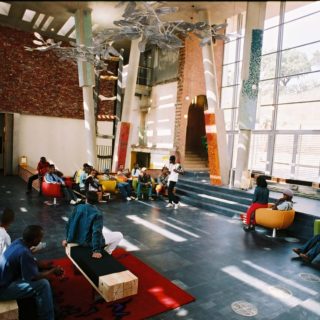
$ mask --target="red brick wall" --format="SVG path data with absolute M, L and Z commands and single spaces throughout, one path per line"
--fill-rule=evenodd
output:
M 13 112 L 25 114 L 83 119 L 84 115 L 83 111 L 82 92 L 78 82 L 77 65 L 67 61 L 60 61 L 54 52 L 29 52 L 24 49 L 24 46 L 34 47 L 32 42 L 34 38 L 33 34 L 28 33 L 10 28 L 0 26 L 0 112 Z M 114 83 L 103 85 L 103 94 L 108 96 L 114 96 Z M 105 108 L 113 107 L 113 102 L 102 102 L 102 109 L 105 113 Z M 107 91 L 111 88 L 110 95 Z M 115 64 L 110 63 L 110 66 Z
M 202 58 L 202 49 L 199 44 L 199 39 L 195 36 L 191 34 L 191 39 L 186 39 L 184 47 L 180 49 L 179 66 L 179 74 L 176 113 L 175 134 L 175 145 L 180 154 L 182 163 L 184 161 L 186 140 L 186 132 L 188 119 L 183 116 L 188 115 L 189 107 L 193 98 L 199 95 L 206 95 L 204 72 Z M 218 92 L 222 91 L 221 90 L 222 63 L 223 44 L 217 43 L 214 47 L 217 77 L 218 83 Z M 189 95 L 190 101 L 184 98 Z

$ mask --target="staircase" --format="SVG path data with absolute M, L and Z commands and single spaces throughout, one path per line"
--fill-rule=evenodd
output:
M 215 213 L 231 217 L 239 217 L 240 213 L 244 213 L 252 202 L 253 194 L 236 189 L 225 187 L 214 186 L 209 183 L 209 173 L 186 172 L 184 176 L 180 176 L 177 185 L 177 194 L 181 197 L 181 202 Z M 271 202 L 277 199 L 270 199 Z
M 201 171 L 208 171 L 208 161 L 207 156 L 203 156 L 193 152 L 189 151 L 188 150 L 185 154 L 185 157 L 183 165 L 184 169 L 187 170 L 194 171 L 192 170 Z

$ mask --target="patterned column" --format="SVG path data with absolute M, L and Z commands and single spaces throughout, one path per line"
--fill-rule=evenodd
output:
M 248 2 L 247 5 L 246 24 L 246 28 L 244 44 L 242 75 L 242 85 L 239 103 L 239 116 L 238 120 L 240 129 L 239 136 L 235 176 L 234 186 L 243 189 L 248 189 L 250 180 L 250 177 L 248 171 L 248 164 L 250 149 L 251 133 L 255 126 L 258 90 L 260 74 L 261 58 L 263 34 L 264 22 L 265 16 L 266 2 Z

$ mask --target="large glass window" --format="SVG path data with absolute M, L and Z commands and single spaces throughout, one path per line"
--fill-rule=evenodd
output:
M 320 1 L 271 1 L 267 3 L 264 29 L 259 88 L 255 128 L 252 135 L 249 163 L 249 169 L 268 172 L 273 176 L 311 181 L 320 181 L 320 55 L 320 35 L 318 31 L 320 18 Z M 224 56 L 223 79 L 223 85 L 221 97 L 221 106 L 225 109 L 226 127 L 230 142 L 237 142 L 232 137 L 238 134 L 237 129 L 237 118 L 241 85 L 241 66 L 244 38 L 242 37 L 227 44 Z M 244 14 L 238 16 L 238 22 L 233 16 L 231 29 L 236 31 L 236 27 L 244 34 L 245 21 L 240 22 Z M 237 145 L 233 144 L 228 150 L 232 150 L 234 169 L 237 150 Z

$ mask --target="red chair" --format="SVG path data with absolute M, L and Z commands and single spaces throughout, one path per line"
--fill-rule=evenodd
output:
M 51 197 L 53 198 L 53 202 L 48 201 L 44 202 L 48 205 L 57 205 L 57 198 L 63 198 L 64 196 L 61 190 L 61 186 L 60 184 L 50 183 L 43 181 L 42 184 L 42 193 L 44 196 Z

